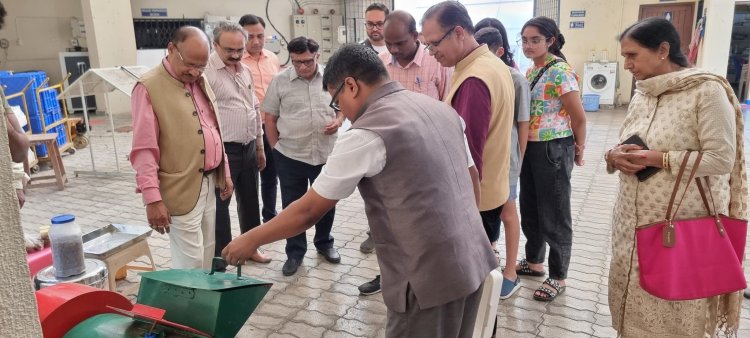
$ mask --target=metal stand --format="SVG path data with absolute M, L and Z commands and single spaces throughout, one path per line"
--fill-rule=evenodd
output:
M 89 139 L 89 148 L 92 170 L 90 171 L 73 171 L 76 177 L 82 174 L 89 174 L 97 176 L 108 176 L 135 175 L 133 171 L 123 172 L 120 167 L 119 160 L 119 156 L 112 113 L 108 97 L 109 93 L 118 90 L 129 96 L 141 74 L 145 73 L 148 69 L 141 66 L 125 67 L 121 67 L 90 69 L 88 70 L 65 90 L 60 95 L 61 98 L 81 97 L 82 105 L 87 132 Z M 103 172 L 97 170 L 94 152 L 93 138 L 91 135 L 91 127 L 87 104 L 85 97 L 94 94 L 104 94 L 105 105 L 109 120 L 109 125 L 111 130 L 115 161 L 116 171 L 112 172 Z M 74 87 L 78 86 L 77 91 Z

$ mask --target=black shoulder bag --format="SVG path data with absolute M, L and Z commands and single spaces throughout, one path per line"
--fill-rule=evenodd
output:
M 544 67 L 537 75 L 531 83 L 530 86 L 530 91 L 533 91 L 534 87 L 548 69 L 555 64 L 556 64 L 563 61 L 560 59 L 555 59 L 544 66 Z

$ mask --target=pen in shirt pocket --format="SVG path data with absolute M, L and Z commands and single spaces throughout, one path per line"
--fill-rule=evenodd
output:
M 421 78 L 418 76 L 416 76 L 416 78 L 415 82 L 417 86 L 421 88 Z

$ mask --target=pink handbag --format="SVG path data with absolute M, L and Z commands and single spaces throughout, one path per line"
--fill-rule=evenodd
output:
M 747 225 L 747 221 L 733 218 L 716 213 L 716 208 L 710 209 L 700 179 L 696 179 L 705 206 L 708 212 L 707 216 L 680 220 L 674 219 L 701 160 L 702 154 L 698 154 L 681 197 L 672 213 L 674 203 L 690 154 L 688 153 L 682 163 L 674 186 L 664 221 L 653 223 L 636 228 L 636 240 L 638 259 L 640 270 L 640 284 L 643 289 L 653 296 L 671 301 L 701 299 L 742 290 L 747 286 L 741 264 L 744 254 Z M 714 203 L 708 178 L 704 179 L 713 205 Z

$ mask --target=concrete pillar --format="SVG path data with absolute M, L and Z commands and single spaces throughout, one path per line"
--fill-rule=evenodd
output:
M 12 183 L 12 175 L 10 165 L 11 160 L 7 133 L 5 116 L 0 116 L 0 286 L 0 337 L 42 337 L 42 333 L 26 259 L 22 227 L 21 228 L 18 201 Z
M 703 42 L 698 54 L 697 67 L 707 70 L 721 76 L 726 76 L 727 71 L 731 36 L 732 31 L 734 8 L 737 1 L 721 0 L 705 0 L 704 5 L 704 13 L 706 13 L 707 17 Z
M 92 68 L 100 68 L 136 65 L 136 49 L 132 15 L 130 1 L 114 0 L 81 0 L 84 21 L 86 28 L 86 35 Z M 130 104 L 128 96 L 116 91 L 109 94 L 111 113 L 130 112 Z M 97 107 L 100 111 L 106 109 L 103 97 L 97 96 Z

